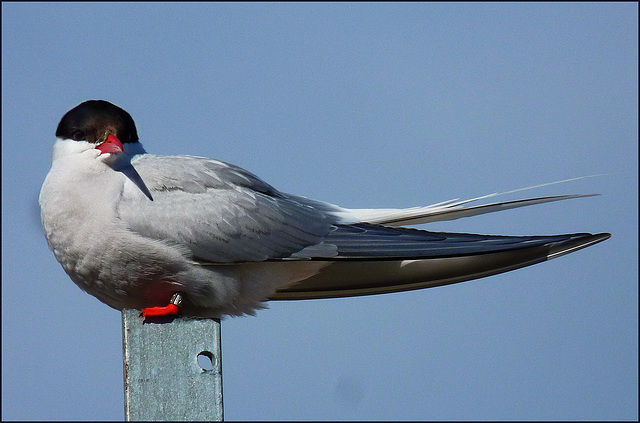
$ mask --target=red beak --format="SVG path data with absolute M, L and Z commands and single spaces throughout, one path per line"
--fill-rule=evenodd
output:
M 118 153 L 124 151 L 124 147 L 120 141 L 115 135 L 109 134 L 105 142 L 95 147 L 97 149 L 102 153 L 100 154 L 109 153 Z

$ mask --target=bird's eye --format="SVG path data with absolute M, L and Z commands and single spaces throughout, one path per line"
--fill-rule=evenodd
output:
M 73 131 L 72 135 L 72 139 L 76 141 L 86 140 L 86 136 L 84 132 L 80 130 L 75 130 L 77 131 Z

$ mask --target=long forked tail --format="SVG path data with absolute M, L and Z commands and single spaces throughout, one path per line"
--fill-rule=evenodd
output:
M 592 175 L 558 181 L 502 192 L 498 192 L 466 200 L 455 199 L 427 206 L 398 209 L 349 209 L 348 213 L 358 221 L 393 226 L 411 225 L 451 220 L 522 207 L 570 199 L 596 196 L 600 194 L 581 194 L 548 196 L 501 202 L 466 207 L 467 204 L 476 202 L 503 195 L 584 179 L 601 175 Z
M 453 199 L 426 206 L 403 208 L 394 208 L 358 209 L 341 207 L 333 204 L 290 194 L 286 194 L 290 199 L 309 206 L 333 216 L 339 224 L 352 224 L 362 222 L 391 226 L 411 225 L 441 221 L 453 220 L 488 213 L 539 204 L 571 199 L 595 196 L 600 194 L 581 194 L 548 196 L 478 205 L 469 207 L 468 204 L 499 196 L 548 186 L 598 176 L 600 175 L 591 175 L 558 181 L 502 192 L 498 192 L 466 200 Z

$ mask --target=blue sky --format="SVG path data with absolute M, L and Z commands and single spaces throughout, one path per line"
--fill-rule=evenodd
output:
M 66 111 L 86 99 L 105 99 L 124 107 L 135 119 L 141 140 L 150 153 L 203 155 L 237 164 L 255 173 L 279 189 L 349 207 L 406 207 L 464 198 L 580 176 L 603 175 L 506 197 L 595 192 L 602 195 L 421 227 L 426 229 L 512 235 L 611 231 L 611 240 L 556 260 L 485 279 L 419 291 L 349 299 L 273 303 L 255 317 L 229 318 L 222 322 L 224 400 L 226 420 L 353 419 L 638 419 L 638 7 L 636 3 L 537 4 L 333 3 L 64 4 L 2 2 L 2 418 L 12 420 L 122 420 L 123 414 L 121 314 L 81 291 L 70 281 L 47 247 L 41 229 L 37 196 L 49 168 L 56 124 Z

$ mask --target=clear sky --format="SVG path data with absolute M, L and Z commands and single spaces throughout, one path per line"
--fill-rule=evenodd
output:
M 87 99 L 106 99 L 126 109 L 135 119 L 141 140 L 150 153 L 203 155 L 241 165 L 281 190 L 350 207 L 406 207 L 464 198 L 580 176 L 605 175 L 512 195 L 504 199 L 553 194 L 598 193 L 602 195 L 421 227 L 426 229 L 509 235 L 612 232 L 611 240 L 558 259 L 493 277 L 445 287 L 362 298 L 273 303 L 255 317 L 229 318 L 222 322 L 224 402 L 227 420 L 350 419 L 638 419 L 638 7 L 636 3 L 537 4 L 331 3 L 240 4 L 2 3 L 2 418 L 52 420 L 124 419 L 121 314 L 76 288 L 48 249 L 39 223 L 38 192 L 49 169 L 56 125 L 67 110 Z

